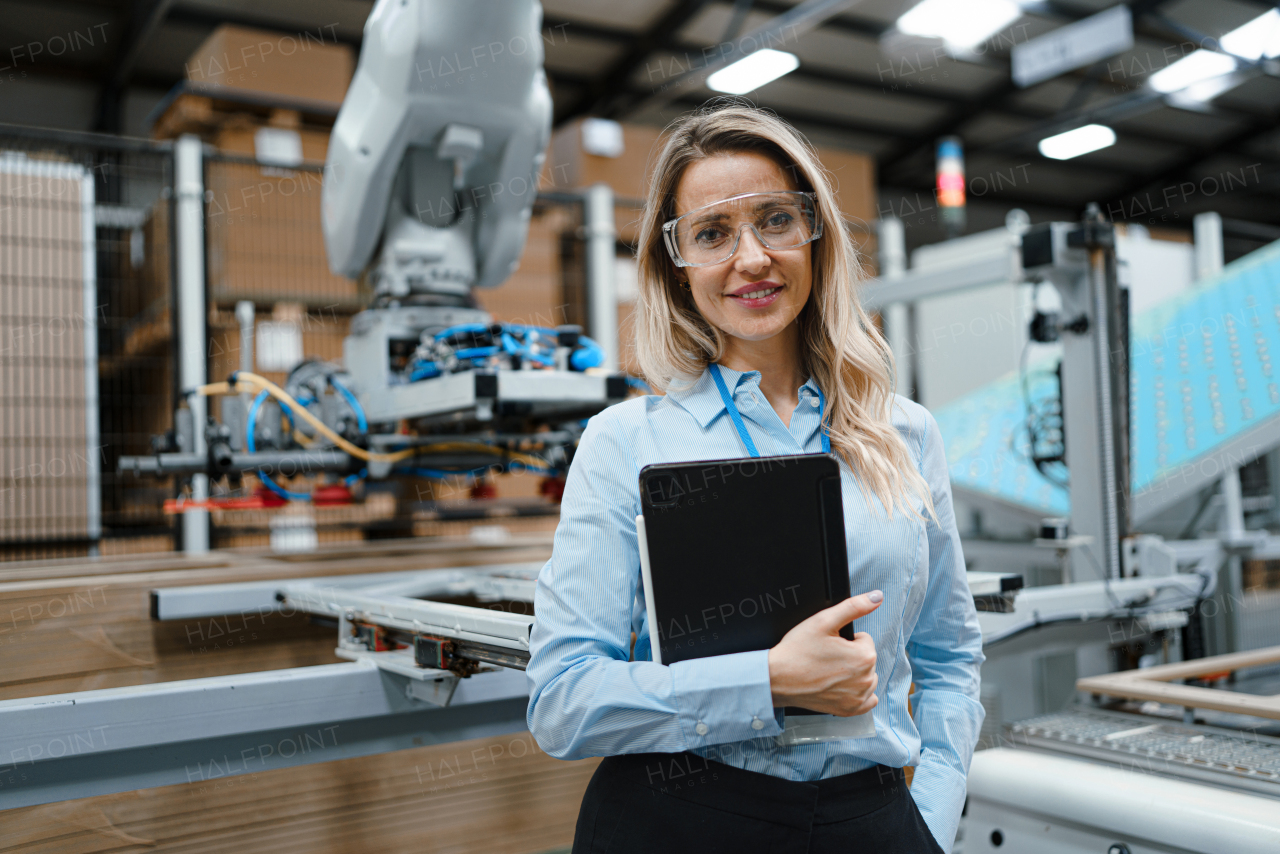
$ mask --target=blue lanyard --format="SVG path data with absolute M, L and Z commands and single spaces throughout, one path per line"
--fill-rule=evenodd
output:
M 711 363 L 709 368 L 723 402 L 741 439 L 752 457 L 757 457 L 761 456 L 747 431 L 739 411 L 728 391 L 717 364 Z M 818 389 L 821 444 L 823 453 L 831 453 L 830 440 L 822 420 L 825 410 L 825 398 L 822 391 Z

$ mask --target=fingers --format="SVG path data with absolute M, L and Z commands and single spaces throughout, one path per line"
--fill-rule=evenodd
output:
M 877 609 L 883 601 L 883 594 L 877 589 L 865 594 L 851 597 L 831 607 L 817 613 L 811 618 L 824 633 L 837 634 L 842 627 L 859 618 Z
M 842 706 L 831 711 L 830 713 L 840 717 L 850 717 L 870 712 L 878 706 L 878 696 L 872 692 L 861 702 L 854 705 L 841 704 Z

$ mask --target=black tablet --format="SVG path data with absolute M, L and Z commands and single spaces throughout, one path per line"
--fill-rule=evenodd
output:
M 850 596 L 839 466 L 828 453 L 649 465 L 639 473 L 642 513 L 637 522 L 653 660 L 667 665 L 690 659 L 772 648 L 798 623 Z M 851 624 L 840 631 L 844 637 L 854 638 Z

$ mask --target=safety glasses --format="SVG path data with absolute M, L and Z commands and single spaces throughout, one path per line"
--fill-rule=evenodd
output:
M 664 242 L 677 267 L 700 267 L 722 263 L 733 256 L 739 245 L 743 229 L 749 227 L 765 248 L 777 250 L 798 248 L 819 238 L 823 232 L 814 194 L 800 191 L 777 191 L 773 192 L 741 194 L 696 209 L 665 223 L 663 227 Z

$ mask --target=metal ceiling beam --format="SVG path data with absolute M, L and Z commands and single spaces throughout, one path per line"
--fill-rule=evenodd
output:
M 734 42 L 718 46 L 713 59 L 704 53 L 705 62 L 699 67 L 692 69 L 657 87 L 642 99 L 611 111 L 608 115 L 616 119 L 646 107 L 670 102 L 701 88 L 708 75 L 737 61 L 760 47 L 795 39 L 855 5 L 862 0 L 805 0 Z M 750 51 L 743 47 L 749 42 L 753 46 Z
M 632 76 L 644 61 L 663 45 L 671 41 L 675 34 L 707 6 L 710 0 L 679 0 L 648 30 L 634 39 L 630 48 L 602 74 L 594 77 L 583 94 L 558 119 L 558 124 L 585 114 L 609 115 L 615 111 L 618 92 L 627 89 Z
M 253 28 L 262 28 L 285 32 L 301 32 L 307 29 L 306 23 L 266 14 L 248 13 L 238 9 L 220 9 L 214 12 L 206 7 L 178 5 L 171 10 L 167 19 L 168 23 L 213 29 L 223 24 L 229 24 Z M 347 45 L 359 51 L 362 41 L 363 18 L 356 36 L 341 34 L 336 27 L 328 30 L 329 35 L 338 43 Z
M 173 4 L 174 0 L 136 0 L 131 7 L 127 34 L 112 59 L 109 74 L 98 95 L 93 126 L 94 130 L 109 132 L 119 132 L 121 123 L 121 97 L 143 48 L 162 23 Z
M 851 17 L 846 13 L 829 18 L 822 23 L 822 28 L 851 35 L 856 35 L 868 38 L 879 39 L 888 28 L 873 20 Z M 793 9 L 794 5 L 781 2 L 777 0 L 756 0 L 754 5 L 757 9 L 777 15 L 781 15 Z
M 1195 178 L 1192 173 L 1196 166 L 1212 156 L 1226 152 L 1237 156 L 1252 157 L 1237 151 L 1257 136 L 1280 129 L 1280 113 L 1274 113 L 1269 119 L 1256 121 L 1245 129 L 1218 143 L 1197 148 L 1194 153 L 1157 172 L 1146 175 L 1130 184 L 1110 199 L 1108 203 L 1118 203 L 1122 205 L 1140 194 L 1154 190 L 1160 193 L 1167 187 L 1181 185 L 1190 179 L 1194 184 Z M 1263 180 L 1261 170 L 1256 177 L 1259 183 Z M 1280 211 L 1274 219 L 1280 220 Z M 1259 156 L 1258 161 L 1267 159 Z M 1273 169 L 1268 175 L 1275 175 Z

